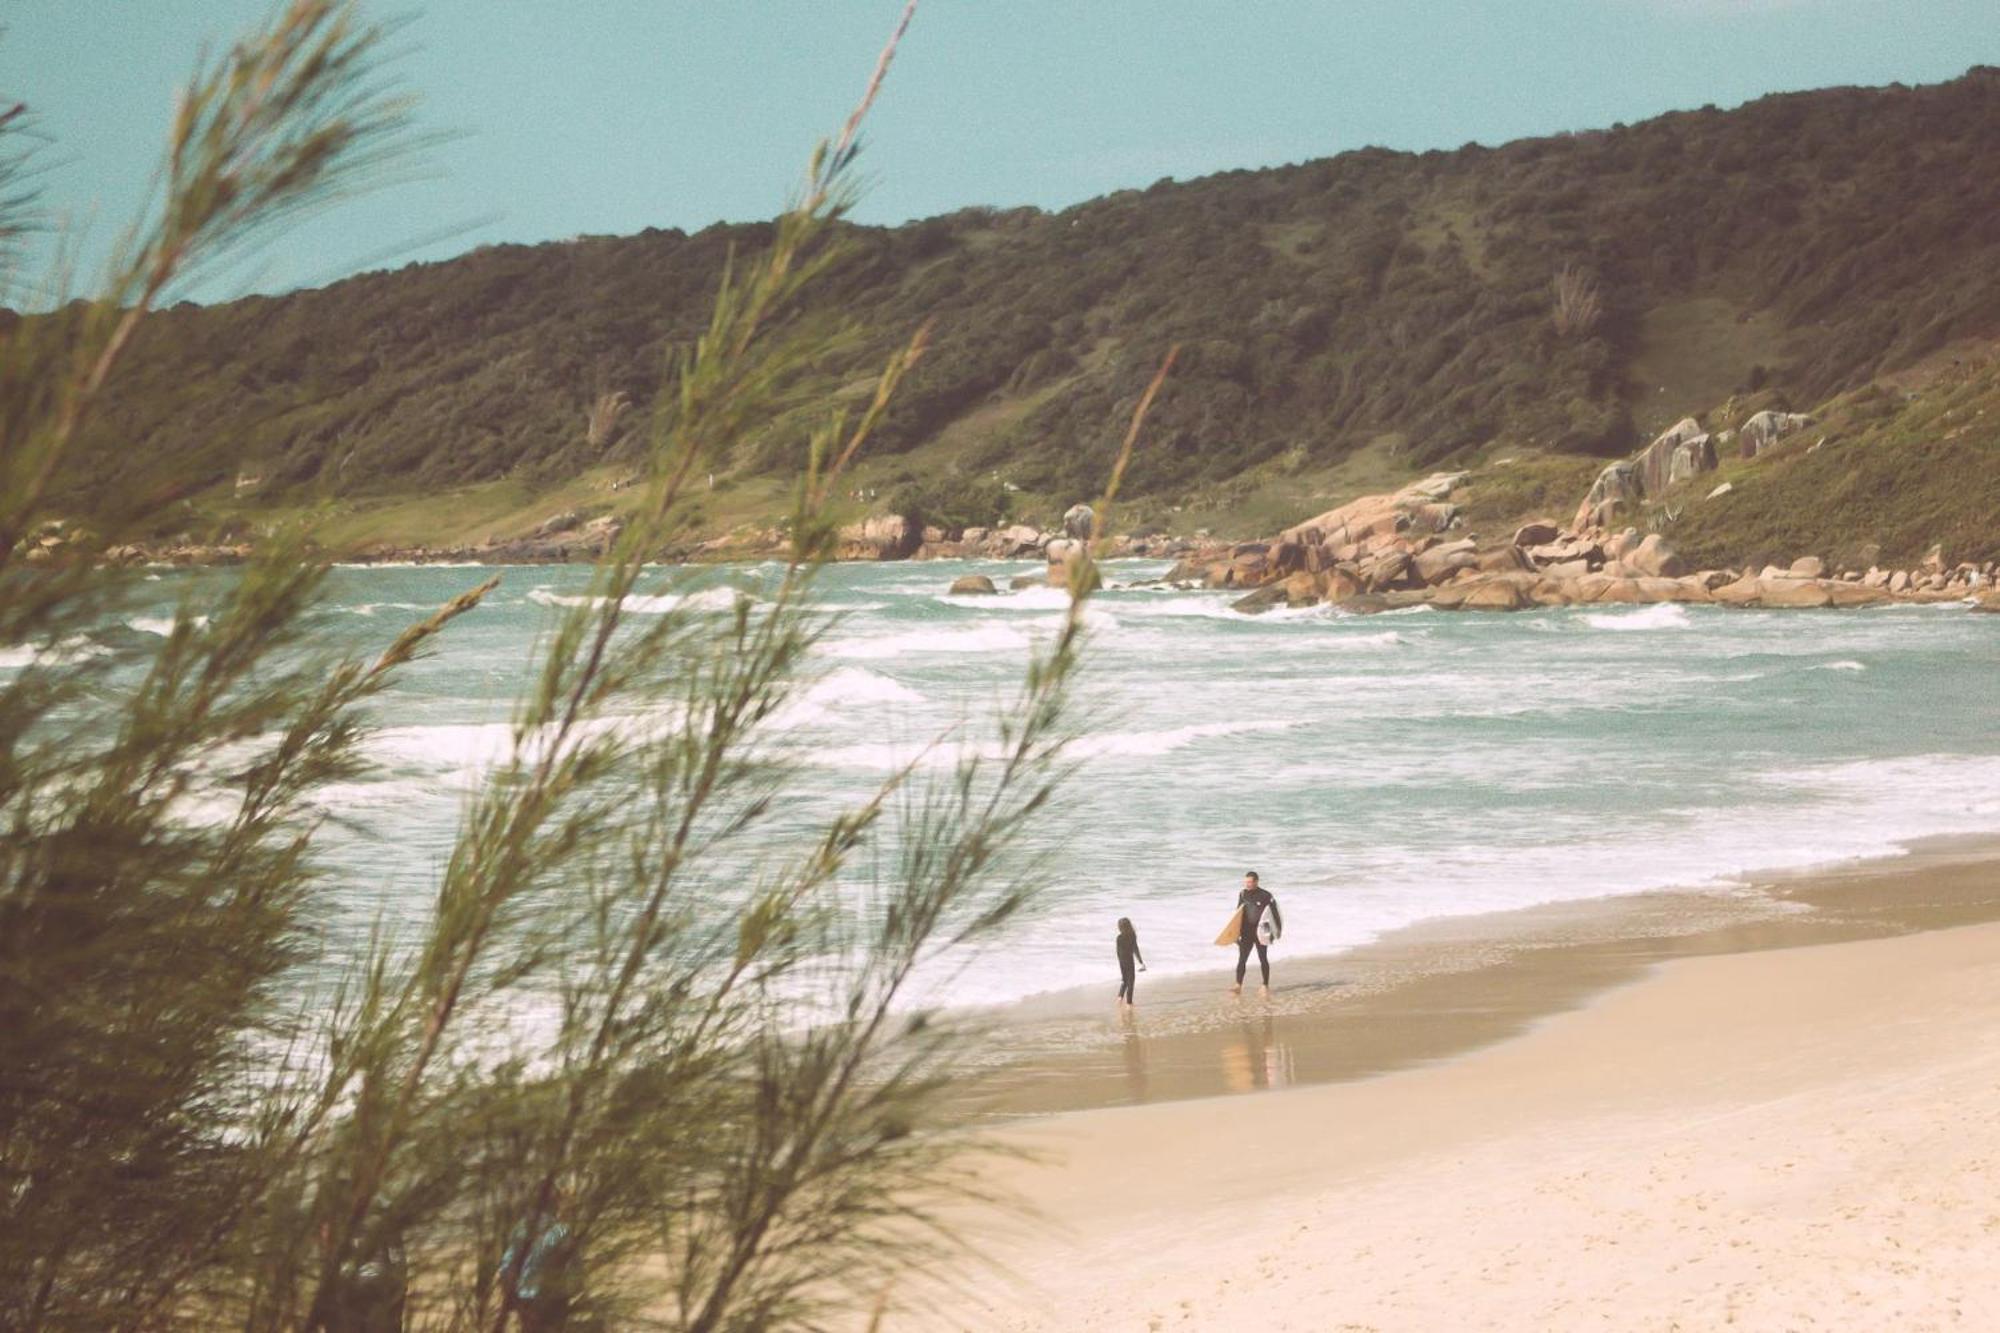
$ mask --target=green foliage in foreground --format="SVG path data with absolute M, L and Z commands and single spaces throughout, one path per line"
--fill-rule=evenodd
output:
M 1132 480 L 1135 495 L 1181 499 L 1288 455 L 1324 470 L 1389 432 L 1411 471 L 1481 444 L 1620 456 L 1681 413 L 1765 384 L 1807 407 L 1967 336 L 1989 336 L 2000 301 L 2000 73 L 1984 68 L 1946 85 L 1795 93 L 1572 135 L 1419 154 L 1370 149 L 1303 164 L 1124 191 L 1061 211 L 972 209 L 890 230 L 844 226 L 845 253 L 819 290 L 851 323 L 810 368 L 807 403 L 866 389 L 870 371 L 920 320 L 936 319 L 932 349 L 881 423 L 878 451 L 919 453 L 918 471 L 993 472 L 1060 505 L 1089 496 L 1111 460 L 1119 420 L 1170 343 L 1186 344 L 1175 393 Z M 148 324 L 79 459 L 68 501 L 81 509 L 117 492 L 228 490 L 239 470 L 262 479 L 264 501 L 403 494 L 512 476 L 543 487 L 599 464 L 624 469 L 640 455 L 647 419 L 672 408 L 663 350 L 696 338 L 725 265 L 771 246 L 772 224 L 485 248 L 453 261 L 360 276 L 321 290 L 165 311 Z M 719 470 L 793 476 L 805 417 L 782 411 L 748 431 Z M 1587 284 L 1601 309 L 1588 320 L 1561 318 L 1563 277 Z M 620 430 L 592 432 L 591 409 L 610 392 L 632 402 Z
M 504 758 L 469 800 L 427 915 L 405 931 L 380 931 L 351 957 L 325 951 L 315 929 L 337 891 L 314 858 L 314 790 L 358 770 L 371 701 L 487 590 L 474 588 L 364 661 L 326 660 L 308 621 L 322 572 L 279 541 L 222 590 L 190 600 L 157 651 L 71 659 L 132 592 L 131 575 L 87 562 L 34 564 L 20 540 L 48 510 L 47 480 L 89 418 L 159 290 L 262 224 L 316 202 L 397 143 L 399 112 L 371 91 L 380 35 L 330 0 L 292 0 L 275 21 L 195 79 L 164 208 L 102 298 L 0 335 L 0 645 L 38 658 L 0 679 L 0 1325 L 24 1329 L 657 1327 L 690 1330 L 801 1328 L 923 1301 L 926 1270 L 960 1251 L 938 1208 L 977 1197 L 980 1142 L 937 1122 L 963 1033 L 914 1007 L 913 983 L 1004 925 L 1030 900 L 1019 840 L 1064 776 L 1065 697 L 1079 648 L 1079 609 L 1031 660 L 1019 699 L 994 719 L 994 744 L 891 775 L 871 797 L 800 836 L 775 829 L 792 775 L 783 737 L 764 725 L 812 671 L 814 574 L 835 544 L 828 503 L 923 351 L 923 335 L 888 356 L 859 410 L 820 415 L 792 515 L 793 559 L 759 601 L 631 619 L 624 606 L 665 544 L 687 482 L 783 404 L 824 346 L 800 299 L 851 261 L 840 229 L 858 119 L 816 156 L 800 201 L 719 290 L 700 336 L 669 373 L 676 410 L 653 420 L 632 521 L 545 642 Z M 1075 609 L 1092 581 L 1087 560 L 1075 567 Z

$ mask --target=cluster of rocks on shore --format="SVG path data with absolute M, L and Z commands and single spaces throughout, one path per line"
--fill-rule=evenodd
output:
M 1090 539 L 1096 518 L 1089 505 L 1076 504 L 1064 513 L 1059 529 L 1049 530 L 1023 524 L 994 527 L 973 526 L 954 532 L 895 515 L 876 517 L 842 530 L 838 557 L 844 560 L 1017 559 L 1043 558 L 1057 567 L 1081 552 L 1082 544 Z M 1175 558 L 1213 547 L 1197 540 L 1177 537 L 1118 534 L 1100 538 L 1099 558 L 1139 557 Z
M 1422 604 L 1444 609 L 1507 611 L 1546 606 L 1680 602 L 1749 607 L 1851 607 L 1895 601 L 1939 602 L 1969 600 L 1986 609 L 2000 610 L 1994 586 L 2000 562 L 1947 564 L 1937 549 L 1915 569 L 1830 569 L 1818 555 L 1754 569 L 1692 569 L 1662 536 L 1628 527 L 1619 531 L 1567 528 L 1545 521 L 1526 524 L 1504 541 L 1483 545 L 1474 535 L 1459 533 L 1460 511 L 1448 499 L 1465 474 L 1442 472 L 1390 494 L 1364 497 L 1287 530 L 1274 541 L 1237 544 L 1225 552 L 1183 560 L 1168 576 L 1169 582 L 1247 591 L 1234 605 L 1239 611 L 1329 603 L 1360 613 Z

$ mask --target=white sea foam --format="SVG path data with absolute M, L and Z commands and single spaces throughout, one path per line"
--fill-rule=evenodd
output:
M 1152 731 L 1085 736 L 1074 745 L 1074 752 L 1083 757 L 1153 757 L 1173 752 L 1206 740 L 1250 733 L 1286 730 L 1297 723 L 1281 720 L 1205 723 Z
M 1032 646 L 1029 635 L 1013 625 L 995 624 L 956 628 L 929 628 L 878 636 L 836 640 L 827 645 L 826 652 L 834 657 L 852 660 L 886 660 L 911 655 L 1004 653 L 1024 653 Z
M 11 645 L 0 648 L 0 669 L 23 669 L 31 666 L 50 667 L 69 665 L 109 654 L 113 649 L 81 636 L 71 636 L 51 645 Z
M 1316 641 L 1316 644 L 1332 644 L 1347 647 L 1363 648 L 1374 647 L 1395 647 L 1406 643 L 1404 636 L 1398 631 L 1391 630 L 1369 633 L 1345 633 Z
M 941 595 L 935 599 L 944 605 L 977 610 L 1025 611 L 1067 611 L 1071 604 L 1070 594 L 1063 588 L 1043 586 L 1027 588 L 1001 594 Z
M 731 610 L 739 598 L 749 596 L 734 588 L 723 586 L 685 593 L 649 594 L 634 593 L 624 599 L 625 611 L 635 614 L 663 614 L 684 608 L 692 610 Z M 528 600 L 547 606 L 573 607 L 589 605 L 603 605 L 607 599 L 593 596 L 560 594 L 543 588 L 535 588 L 527 594 Z
M 1815 664 L 1807 669 L 1820 671 L 1863 672 L 1868 669 L 1864 663 L 1852 660 L 1840 660 L 1829 663 Z
M 1226 600 L 1190 595 L 1182 595 L 1159 601 L 1151 601 L 1120 607 L 1133 613 L 1149 617 L 1168 617 L 1228 620 L 1250 620 L 1254 617 L 1232 610 Z
M 415 602 L 393 601 L 382 601 L 355 604 L 342 609 L 351 614 L 372 617 L 381 611 L 418 611 L 431 612 L 438 609 L 438 604 Z
M 1687 627 L 1690 615 L 1684 605 L 1673 603 L 1660 603 L 1629 611 L 1586 613 L 1580 617 L 1581 621 L 1592 628 L 1615 631 L 1638 631 Z
M 818 680 L 800 695 L 790 700 L 767 720 L 767 725 L 784 731 L 849 716 L 879 717 L 882 713 L 924 704 L 923 694 L 895 680 L 860 667 L 843 667 Z
M 126 622 L 129 627 L 136 631 L 163 637 L 170 635 L 175 625 L 175 618 L 170 616 L 134 616 Z M 206 626 L 209 622 L 209 616 L 198 615 L 193 618 L 193 622 L 196 627 Z

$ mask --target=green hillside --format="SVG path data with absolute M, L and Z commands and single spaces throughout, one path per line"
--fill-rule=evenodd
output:
M 1057 213 L 977 208 L 892 229 L 857 227 L 816 315 L 844 329 L 803 391 L 855 390 L 888 348 L 934 318 L 934 347 L 896 405 L 864 481 L 882 497 L 914 485 L 971 518 L 1008 504 L 1032 517 L 1097 489 L 1129 407 L 1170 343 L 1185 348 L 1128 487 L 1146 516 L 1170 525 L 1262 532 L 1326 507 L 1326 498 L 1434 467 L 1516 452 L 1621 455 L 1672 420 L 1743 392 L 1810 408 L 2000 328 L 2000 70 L 1981 68 L 1943 86 L 1819 90 L 1578 134 L 1420 155 L 1370 149 L 1303 164 L 1125 191 Z M 530 526 L 552 502 L 611 508 L 633 433 L 644 428 L 672 348 L 695 336 L 726 260 L 764 244 L 766 228 L 748 225 L 483 249 L 451 261 L 364 275 L 317 290 L 165 311 L 150 322 L 69 486 L 73 509 L 107 493 L 174 488 L 194 526 L 317 505 L 344 541 L 484 533 Z M 715 529 L 762 519 L 798 460 L 803 423 L 780 420 L 723 467 L 698 519 Z M 585 417 L 606 394 L 625 394 L 633 407 L 594 439 Z

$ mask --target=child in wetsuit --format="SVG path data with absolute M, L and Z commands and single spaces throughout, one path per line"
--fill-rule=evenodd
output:
M 1129 1006 L 1134 1003 L 1135 983 L 1135 962 L 1141 971 L 1145 966 L 1140 952 L 1135 930 L 1129 918 L 1119 918 L 1116 945 L 1117 957 L 1121 974 L 1121 984 L 1118 994 L 1119 1002 Z

